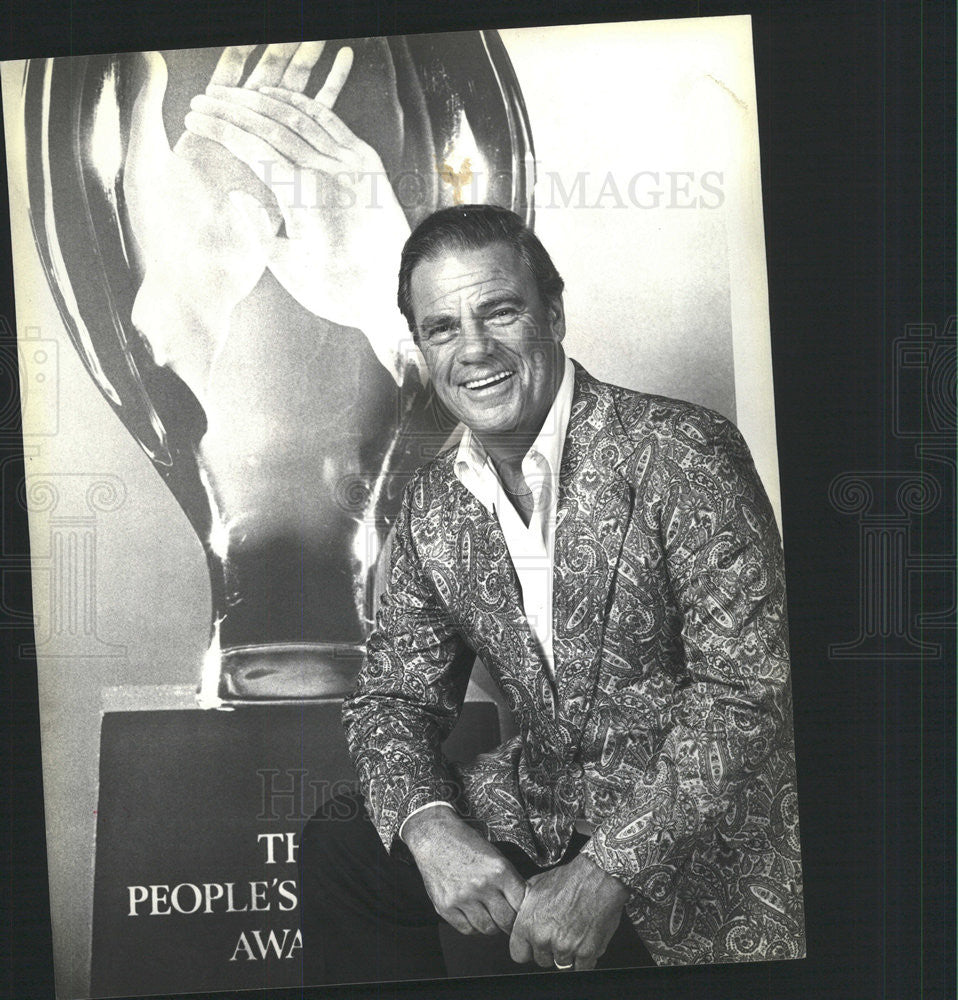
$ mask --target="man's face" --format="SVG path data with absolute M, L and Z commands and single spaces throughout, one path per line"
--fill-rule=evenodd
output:
M 511 247 L 498 242 L 478 250 L 449 251 L 435 260 L 422 260 L 412 272 L 410 287 L 412 311 L 420 343 L 437 394 L 451 412 L 486 442 L 502 434 L 536 436 L 552 404 L 564 371 L 564 355 L 560 343 L 564 335 L 564 318 L 561 299 L 549 304 L 540 297 L 534 278 Z

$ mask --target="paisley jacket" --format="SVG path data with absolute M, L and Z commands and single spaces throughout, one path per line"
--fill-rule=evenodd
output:
M 804 928 L 782 550 L 774 517 L 743 440 L 731 423 L 703 407 L 599 383 L 577 365 L 572 409 L 560 471 L 554 566 L 554 683 L 550 678 L 521 607 L 518 583 L 499 524 L 453 473 L 454 449 L 421 468 L 408 486 L 396 526 L 390 577 L 354 695 L 343 704 L 347 738 L 371 815 L 388 850 L 405 815 L 424 803 L 443 798 L 484 825 L 489 839 L 512 841 L 543 866 L 560 859 L 579 816 L 596 826 L 584 853 L 632 889 L 626 910 L 659 965 L 798 957 L 804 955 Z M 449 764 L 439 748 L 458 718 L 474 655 L 480 656 L 512 709 L 519 734 L 465 766 Z

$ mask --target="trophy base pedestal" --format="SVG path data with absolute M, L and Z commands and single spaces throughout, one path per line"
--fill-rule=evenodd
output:
M 302 952 L 297 935 L 299 926 L 297 847 L 304 823 L 323 802 L 356 783 L 347 753 L 337 701 L 292 705 L 250 704 L 225 713 L 172 707 L 190 702 L 189 690 L 161 691 L 136 688 L 114 692 L 102 717 L 93 912 L 91 997 L 130 996 L 303 987 Z M 500 737 L 496 705 L 470 700 L 443 751 L 452 759 L 467 760 L 498 745 Z M 485 950 L 466 952 L 456 940 L 444 939 L 450 976 L 484 975 L 502 970 L 490 964 L 488 938 L 478 942 Z M 128 705 L 148 703 L 170 707 L 129 710 Z M 477 943 L 451 931 L 451 938 Z
M 351 644 L 287 643 L 226 648 L 221 655 L 219 696 L 224 704 L 267 701 L 318 700 L 344 697 L 351 693 L 364 653 L 364 646 Z

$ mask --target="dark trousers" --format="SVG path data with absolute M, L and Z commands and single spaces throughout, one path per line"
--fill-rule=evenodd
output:
M 303 830 L 300 851 L 300 902 L 305 986 L 327 983 L 394 981 L 443 978 L 448 975 L 439 935 L 441 919 L 435 912 L 415 863 L 402 845 L 387 854 L 358 794 L 338 796 L 323 805 Z M 620 968 L 655 964 L 625 915 L 597 967 Z M 541 871 L 516 846 L 500 842 L 496 846 L 525 879 Z M 483 939 L 478 945 L 500 954 L 509 947 L 505 934 Z M 560 864 L 572 859 L 587 840 L 577 834 Z M 536 965 L 510 965 L 508 972 L 537 971 Z M 502 961 L 490 968 L 477 968 L 472 974 L 504 971 Z

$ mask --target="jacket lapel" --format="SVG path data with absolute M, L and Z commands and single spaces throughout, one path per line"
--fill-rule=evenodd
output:
M 562 714 L 576 730 L 590 708 L 602 658 L 603 638 L 624 539 L 632 512 L 633 492 L 619 468 L 630 458 L 635 446 L 625 434 L 611 397 L 577 364 L 574 397 L 560 471 L 554 557 L 553 598 L 554 654 L 557 686 Z
M 499 521 L 469 491 L 461 487 L 459 515 L 451 520 L 455 525 L 456 580 L 465 617 L 471 621 L 475 635 L 487 644 L 476 653 L 491 667 L 498 663 L 503 682 L 533 699 L 538 714 L 550 720 L 555 716 L 555 692 L 545 664 L 522 607 L 518 580 Z

